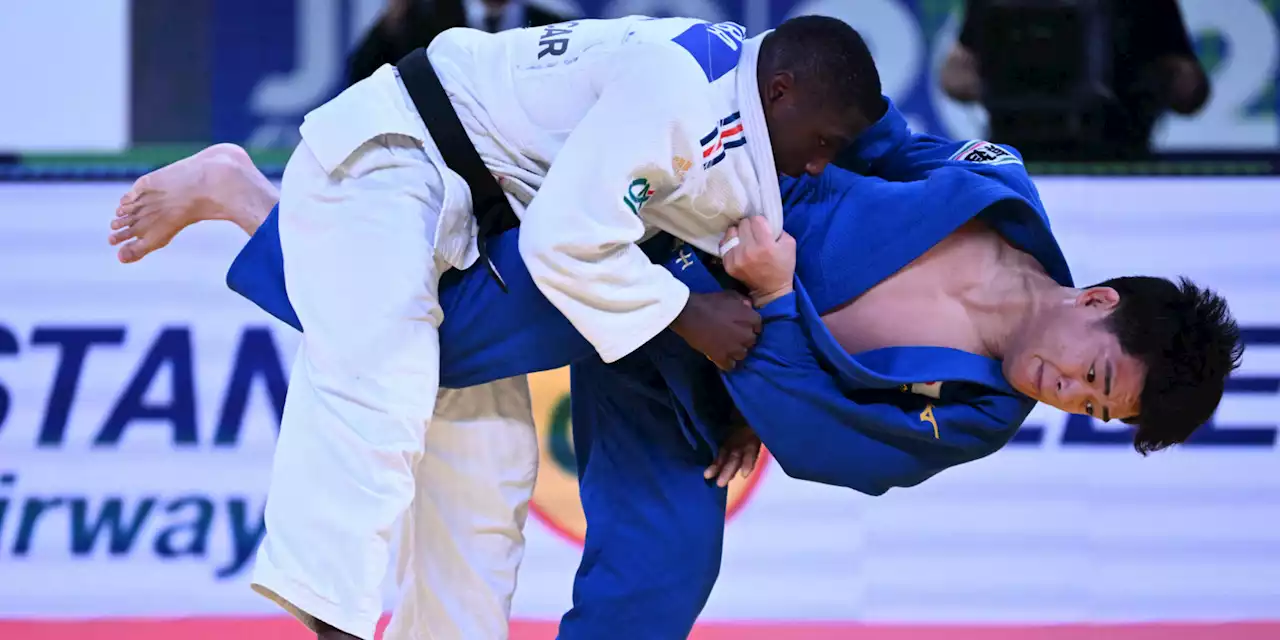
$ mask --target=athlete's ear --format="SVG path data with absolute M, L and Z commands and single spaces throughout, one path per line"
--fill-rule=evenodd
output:
M 781 100 L 793 90 L 794 86 L 794 77 L 792 73 L 788 71 L 776 71 L 768 75 L 768 80 L 763 92 L 762 91 L 766 104 L 772 104 Z
M 1094 307 L 1101 311 L 1109 311 L 1115 308 L 1119 304 L 1120 298 L 1119 293 L 1114 289 L 1110 287 L 1094 287 L 1081 291 L 1074 302 L 1077 306 L 1088 307 Z

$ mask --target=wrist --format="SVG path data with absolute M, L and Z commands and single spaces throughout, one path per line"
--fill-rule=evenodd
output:
M 697 294 L 691 292 L 684 306 L 667 327 L 681 337 L 685 337 L 683 330 L 684 324 L 691 309 L 694 303 L 694 298 Z
M 789 283 L 774 290 L 764 292 L 752 291 L 751 296 L 753 304 L 756 308 L 760 308 L 793 292 L 793 285 Z

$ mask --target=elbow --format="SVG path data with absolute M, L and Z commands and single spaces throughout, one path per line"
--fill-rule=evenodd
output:
M 1195 114 L 1207 103 L 1210 93 L 1210 84 L 1206 73 L 1198 61 L 1193 57 L 1173 55 L 1163 58 L 1155 63 L 1160 82 L 1163 87 L 1166 106 L 1175 113 L 1185 116 Z
M 978 62 L 976 56 L 963 46 L 957 45 L 949 54 L 941 71 L 940 78 L 941 87 L 947 95 L 958 102 L 971 103 L 978 101 L 981 96 L 981 81 L 978 69 Z
M 979 81 L 975 78 L 966 77 L 962 74 L 951 74 L 944 72 L 941 81 L 942 89 L 947 96 L 956 101 L 965 104 L 976 103 L 980 97 Z
M 822 482 L 818 478 L 822 475 L 814 461 L 812 455 L 806 456 L 801 448 L 778 447 L 773 443 L 766 441 L 765 445 L 768 449 L 769 453 L 786 475 L 797 480 L 813 481 Z
M 1173 96 L 1170 107 L 1177 113 L 1186 116 L 1193 115 L 1201 110 L 1208 101 L 1210 94 L 1210 89 L 1207 77 L 1202 73 L 1198 73 L 1198 78 L 1188 82 L 1191 88 Z
M 770 453 L 787 476 L 794 479 L 850 489 L 871 496 L 881 496 L 890 488 L 887 484 L 873 482 L 857 473 L 856 469 L 846 469 L 830 468 L 821 464 L 817 464 L 809 457 L 782 455 L 770 448 Z

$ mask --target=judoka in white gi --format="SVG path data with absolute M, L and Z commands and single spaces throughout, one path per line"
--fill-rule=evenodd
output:
M 308 115 L 281 187 L 279 217 L 287 290 L 306 331 L 293 367 L 266 510 L 266 530 L 252 583 L 322 636 L 373 638 L 393 526 L 402 521 L 398 576 L 402 596 L 387 637 L 504 638 L 538 456 L 527 389 L 522 377 L 443 394 L 437 407 L 440 308 L 436 290 L 441 272 L 470 266 L 478 257 L 468 184 L 446 165 L 393 68 L 387 66 Z M 539 289 L 609 361 L 618 360 L 669 326 L 723 368 L 732 367 L 753 344 L 760 317 L 731 294 L 694 295 L 633 244 L 660 230 L 714 253 L 726 228 L 746 216 L 762 215 L 776 233 L 782 226 L 777 174 L 819 173 L 838 150 L 869 124 L 863 104 L 878 105 L 880 89 L 866 45 L 850 26 L 810 15 L 748 40 L 741 26 L 684 19 L 583 21 L 493 35 L 461 28 L 441 35 L 427 53 L 467 133 L 522 220 L 520 252 Z M 149 247 L 125 245 L 121 259 L 141 257 Z

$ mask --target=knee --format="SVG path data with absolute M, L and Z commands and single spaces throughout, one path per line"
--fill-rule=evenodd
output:
M 686 531 L 679 542 L 682 551 L 679 564 L 672 565 L 678 568 L 670 584 L 672 589 L 679 594 L 680 601 L 697 607 L 692 616 L 696 617 L 708 599 L 718 578 L 721 567 L 723 546 L 723 519 L 717 524 L 698 532 Z
M 561 620 L 559 637 L 564 640 L 610 637 L 619 640 L 686 637 L 692 630 L 710 595 L 720 569 L 720 545 L 711 541 L 712 536 L 704 535 L 693 539 L 657 538 L 626 547 L 624 561 L 618 556 L 597 555 L 590 563 L 585 555 L 574 586 L 574 606 Z
M 652 615 L 676 626 L 685 622 L 691 626 L 703 609 L 716 583 L 721 565 L 723 534 L 723 516 L 718 523 L 704 523 L 688 520 L 678 523 L 668 522 L 669 529 L 661 532 L 652 530 L 642 537 L 616 540 L 610 551 L 624 552 L 625 556 L 613 556 L 612 574 L 625 577 L 612 589 L 601 589 L 604 593 L 622 597 L 617 601 L 628 601 L 644 615 Z

